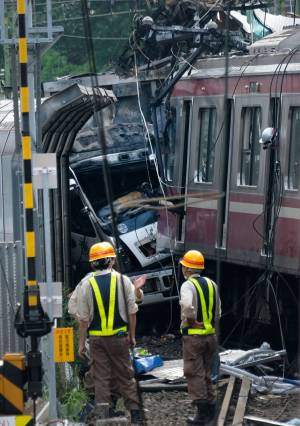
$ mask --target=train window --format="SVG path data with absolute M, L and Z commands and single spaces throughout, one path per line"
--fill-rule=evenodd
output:
M 290 144 L 289 156 L 288 169 L 288 177 L 287 181 L 288 185 L 288 189 L 292 189 L 295 190 L 299 188 L 299 178 L 300 172 L 299 174 L 300 160 L 300 146 L 299 142 L 300 126 L 300 107 L 293 107 L 290 111 L 291 121 Z
M 242 107 L 241 122 L 241 143 L 242 143 L 239 180 L 239 185 L 255 186 L 258 184 L 259 172 L 259 165 L 261 148 L 259 143 L 259 139 L 261 134 L 261 129 L 262 113 L 260 107 Z
M 201 182 L 213 182 L 214 162 L 214 157 L 215 149 L 214 151 L 216 128 L 216 108 L 200 108 L 199 111 L 199 120 L 200 124 L 199 133 L 198 146 L 196 152 L 196 169 L 194 175 L 194 182 L 200 183 Z

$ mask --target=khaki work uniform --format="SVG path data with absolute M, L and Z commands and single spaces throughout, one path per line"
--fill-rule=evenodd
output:
M 117 387 L 124 400 L 126 408 L 130 410 L 139 408 L 139 403 L 136 383 L 129 355 L 129 349 L 126 337 L 128 321 L 126 311 L 126 303 L 130 314 L 135 314 L 138 310 L 135 300 L 134 287 L 129 278 L 121 275 L 113 270 L 105 270 L 86 275 L 79 287 L 77 297 L 77 312 L 79 320 L 88 321 L 90 325 L 88 330 L 92 368 L 92 374 L 95 387 L 95 399 L 97 403 L 111 403 L 112 379 L 116 382 Z M 121 286 L 124 285 L 124 293 Z
M 181 317 L 181 328 L 183 336 L 183 350 L 184 372 L 188 386 L 188 392 L 193 402 L 203 401 L 208 402 L 213 402 L 214 398 L 214 393 L 211 378 L 211 372 L 212 358 L 217 348 L 217 340 L 215 328 L 220 307 L 220 303 L 216 284 L 212 281 L 197 274 L 195 274 L 182 284 L 180 293 Z M 189 327 L 187 318 L 194 319 L 203 324 L 202 329 Z

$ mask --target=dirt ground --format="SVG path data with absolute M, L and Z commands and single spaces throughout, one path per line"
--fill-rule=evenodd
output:
M 160 392 L 143 394 L 144 407 L 146 411 L 147 425 L 152 426 L 168 425 L 173 426 L 185 426 L 187 417 L 193 414 L 194 410 L 191 406 L 191 402 L 188 396 L 187 392 L 181 392 L 177 391 L 167 392 Z M 299 395 L 280 396 L 268 395 L 249 395 L 246 410 L 246 415 L 251 415 L 279 421 L 286 422 L 294 418 L 300 418 L 300 404 Z M 225 423 L 226 426 L 232 425 L 232 421 L 235 409 L 235 406 L 230 406 L 228 412 L 228 416 Z M 221 405 L 223 400 L 224 392 L 220 391 L 218 395 L 218 404 Z
M 247 406 L 247 414 L 256 416 L 261 417 L 265 417 L 269 419 L 278 421 L 285 422 L 294 418 L 300 418 L 300 394 L 291 394 L 286 396 L 270 395 L 250 395 Z

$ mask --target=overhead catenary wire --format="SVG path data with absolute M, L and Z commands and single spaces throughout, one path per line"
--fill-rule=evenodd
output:
M 92 40 L 105 40 L 110 41 L 123 40 L 127 40 L 127 37 L 92 37 Z M 81 39 L 85 39 L 85 36 L 75 35 L 67 34 L 63 34 L 62 37 L 73 38 Z
M 97 14 L 89 15 L 89 19 L 95 18 L 110 17 L 125 15 L 131 14 L 133 10 L 124 10 L 126 11 L 110 12 L 101 14 Z M 74 17 L 62 19 L 53 20 L 52 22 L 55 23 L 66 23 L 66 22 L 82 20 L 82 16 L 77 16 L 79 17 Z M 45 25 L 47 24 L 46 20 L 45 22 L 39 22 L 39 25 Z M 139 9 L 141 10 L 137 10 L 137 12 L 143 12 L 146 10 L 144 9 Z M 88 37 L 93 38 L 91 35 Z

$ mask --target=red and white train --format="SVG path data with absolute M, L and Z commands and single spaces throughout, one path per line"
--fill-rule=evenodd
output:
M 300 30 L 296 27 L 284 29 L 280 34 L 272 34 L 251 45 L 248 56 L 230 57 L 226 74 L 226 65 L 224 57 L 200 59 L 188 74 L 175 85 L 171 98 L 172 112 L 176 118 L 176 126 L 169 130 L 169 137 L 162 153 L 166 183 L 165 190 L 168 195 L 179 195 L 178 203 L 182 202 L 182 214 L 162 211 L 158 224 L 158 250 L 172 248 L 178 255 L 188 249 L 200 249 L 206 257 L 208 268 L 220 284 L 226 313 L 231 322 L 243 317 L 243 328 L 254 319 L 264 329 L 279 323 L 279 317 L 289 332 L 288 338 L 297 341 L 297 336 L 300 264 Z M 262 144 L 261 136 L 265 128 L 273 128 L 273 139 Z

